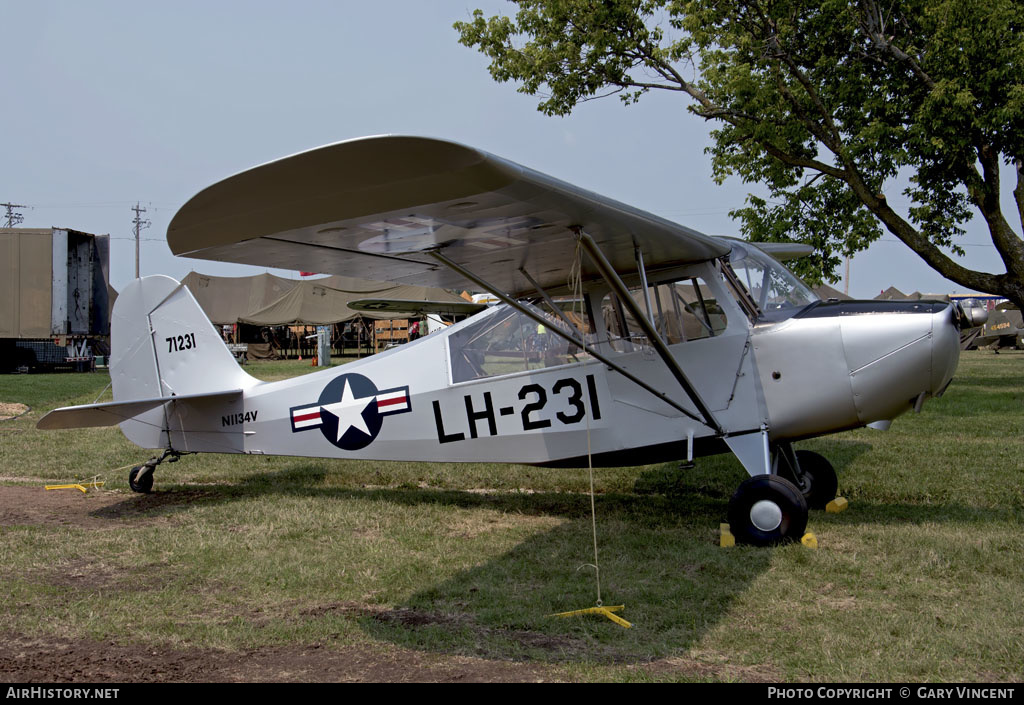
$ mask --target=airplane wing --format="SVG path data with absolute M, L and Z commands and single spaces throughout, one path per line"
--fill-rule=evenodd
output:
M 814 252 L 814 247 L 802 243 L 786 242 L 752 242 L 753 245 L 780 261 L 786 261 L 810 255 Z
M 536 292 L 520 268 L 549 292 L 565 291 L 576 248 L 571 227 L 580 227 L 597 242 L 618 273 L 635 273 L 634 243 L 641 247 L 648 271 L 718 257 L 728 252 L 728 244 L 693 230 L 473 148 L 445 140 L 403 136 L 377 136 L 341 142 L 274 161 L 234 175 L 198 193 L 177 212 L 168 228 L 167 241 L 174 255 L 344 275 L 453 289 L 467 287 L 464 279 L 426 254 L 433 249 L 513 296 Z M 592 263 L 583 256 L 583 280 L 600 277 Z
M 473 314 L 486 309 L 488 305 L 464 301 L 460 302 L 383 299 L 361 299 L 347 303 L 350 308 L 356 310 L 392 312 L 397 313 L 430 314 Z

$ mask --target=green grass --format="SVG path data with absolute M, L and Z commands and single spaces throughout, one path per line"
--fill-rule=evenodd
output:
M 585 680 L 768 679 L 806 681 L 905 681 L 1020 680 L 1024 638 L 1024 541 L 1021 524 L 1024 517 L 1024 353 L 965 352 L 957 378 L 944 397 L 895 422 L 890 432 L 856 431 L 800 444 L 832 458 L 852 507 L 840 515 L 813 513 L 809 523 L 821 548 L 718 549 L 716 531 L 743 470 L 730 456 L 702 459 L 692 471 L 667 465 L 599 470 L 596 475 L 602 594 L 606 604 L 624 603 L 630 631 L 597 617 L 560 620 L 547 615 L 593 605 L 595 593 L 586 472 L 512 466 L 391 463 L 202 455 L 159 468 L 153 496 L 130 494 L 122 467 L 147 458 L 114 428 L 42 433 L 33 424 L 49 407 L 92 402 L 108 383 L 106 374 L 0 375 L 0 400 L 29 403 L 32 413 L 0 424 L 0 484 L 30 486 L 102 475 L 105 491 L 79 497 L 85 506 L 101 497 L 119 499 L 86 527 L 32 524 L 0 526 L 0 579 L 7 594 L 0 632 L 47 634 L 169 646 L 240 649 L 293 644 L 398 646 L 430 652 L 548 664 L 564 678 Z M 249 373 L 268 380 L 314 370 L 306 362 L 250 364 Z

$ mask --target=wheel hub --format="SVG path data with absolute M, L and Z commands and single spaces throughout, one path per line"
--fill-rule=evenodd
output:
M 768 532 L 774 531 L 781 525 L 783 516 L 781 508 L 774 502 L 770 500 L 761 500 L 753 504 L 750 510 L 750 519 L 752 524 L 761 531 Z

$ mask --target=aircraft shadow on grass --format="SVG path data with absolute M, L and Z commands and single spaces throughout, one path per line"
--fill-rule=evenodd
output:
M 508 551 L 438 581 L 391 608 L 345 605 L 337 608 L 355 616 L 362 628 L 374 638 L 425 651 L 539 662 L 643 663 L 684 653 L 729 614 L 737 600 L 770 565 L 774 550 L 750 548 L 724 550 L 718 547 L 718 525 L 725 520 L 731 489 L 743 468 L 680 469 L 676 464 L 653 465 L 639 472 L 633 492 L 608 492 L 597 496 L 596 506 L 603 603 L 627 605 L 621 615 L 636 625 L 628 631 L 597 615 L 558 620 L 553 613 L 593 607 L 596 599 L 589 497 L 586 493 L 497 491 L 487 493 L 412 487 L 348 488 L 323 486 L 328 471 L 300 460 L 278 471 L 251 476 L 236 485 L 192 489 L 170 486 L 151 495 L 136 496 L 94 513 L 97 517 L 116 518 L 187 514 L 196 505 L 226 503 L 271 494 L 319 499 L 377 501 L 409 506 L 429 504 L 564 520 L 557 526 L 534 533 Z M 812 522 L 871 523 L 984 521 L 975 508 L 957 505 L 920 506 L 870 503 L 844 515 L 812 518 Z M 871 445 L 843 440 L 834 454 L 844 466 Z

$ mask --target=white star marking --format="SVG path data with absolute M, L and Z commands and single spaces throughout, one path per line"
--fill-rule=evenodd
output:
M 371 434 L 362 416 L 363 411 L 374 401 L 375 395 L 359 398 L 355 398 L 351 390 L 348 380 L 346 379 L 341 401 L 335 403 L 321 406 L 321 410 L 326 412 L 336 417 L 338 421 L 337 436 L 336 440 L 340 441 L 350 428 L 355 428 L 369 437 Z

